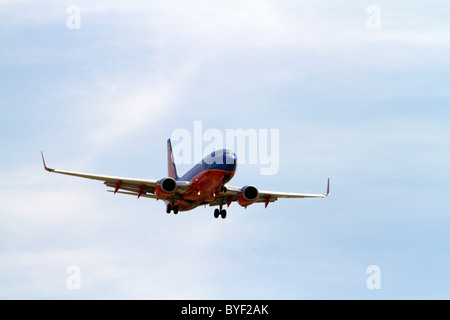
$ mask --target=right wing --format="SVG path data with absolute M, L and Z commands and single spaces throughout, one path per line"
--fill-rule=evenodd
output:
M 42 151 L 41 153 L 44 169 L 49 172 L 89 179 L 103 181 L 106 186 L 114 189 L 108 191 L 110 192 L 133 195 L 138 197 L 142 196 L 156 199 L 154 193 L 159 180 L 140 179 L 121 177 L 101 175 L 75 172 L 55 169 L 47 167 Z M 177 181 L 177 194 L 181 194 L 189 188 L 192 183 L 185 181 Z M 125 191 L 118 191 L 123 190 Z

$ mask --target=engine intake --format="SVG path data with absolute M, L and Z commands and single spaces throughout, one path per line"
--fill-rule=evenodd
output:
M 239 193 L 237 201 L 240 206 L 246 207 L 256 202 L 258 198 L 259 194 L 259 193 L 256 187 L 252 186 L 244 186 L 241 190 L 241 192 Z
M 165 199 L 175 194 L 176 188 L 177 190 L 177 185 L 176 181 L 172 178 L 171 177 L 167 177 L 160 180 L 157 185 L 155 189 L 155 195 L 160 199 Z

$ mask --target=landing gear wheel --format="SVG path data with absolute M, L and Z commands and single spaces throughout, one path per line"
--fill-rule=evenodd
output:
M 221 214 L 222 219 L 225 219 L 227 214 L 226 210 L 224 209 L 220 211 L 220 216 Z
M 174 205 L 173 208 L 173 212 L 174 214 L 178 214 L 179 208 L 179 206 L 178 205 Z
M 214 212 L 214 217 L 217 218 L 219 217 L 220 213 L 219 209 L 215 209 Z
M 168 214 L 171 212 L 172 208 L 171 204 L 167 204 L 166 211 Z

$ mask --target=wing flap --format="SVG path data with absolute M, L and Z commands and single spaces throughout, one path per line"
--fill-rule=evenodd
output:
M 135 192 L 122 191 L 118 191 L 116 192 L 120 194 L 131 195 L 136 197 L 140 194 Z M 143 193 L 139 196 L 143 197 L 155 199 L 159 199 L 155 196 L 157 195 L 151 194 Z M 107 190 L 107 192 L 114 192 L 114 190 Z

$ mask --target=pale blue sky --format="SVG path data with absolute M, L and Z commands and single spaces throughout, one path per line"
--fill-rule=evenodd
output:
M 417 299 L 450 298 L 450 219 L 449 215 L 450 147 L 450 5 L 443 1 L 167 1 L 0 1 L 0 145 L 3 152 L 0 163 L 0 298 L 63 299 L 130 298 L 147 299 Z M 69 170 L 158 180 L 166 175 L 166 141 L 177 128 L 192 130 L 198 119 L 205 129 L 280 129 L 280 165 L 276 176 L 261 176 L 259 165 L 240 165 L 231 185 L 253 184 L 261 189 L 315 193 L 324 193 L 328 176 L 331 180 L 331 195 L 326 199 L 280 200 L 265 209 L 261 204 L 244 209 L 233 203 L 226 220 L 214 219 L 210 207 L 168 216 L 162 202 L 110 194 L 100 182 L 48 174 L 42 169 L 39 150 L 44 150 L 49 166 Z M 77 291 L 66 288 L 68 266 L 80 266 L 82 287 Z M 366 268 L 375 264 L 381 269 L 381 289 L 368 290 Z M 80 7 L 80 29 L 70 30 L 65 26 L 71 4 Z M 380 29 L 367 28 L 367 8 L 374 4 L 380 11 Z M 190 166 L 179 166 L 178 171 L 183 174 Z

